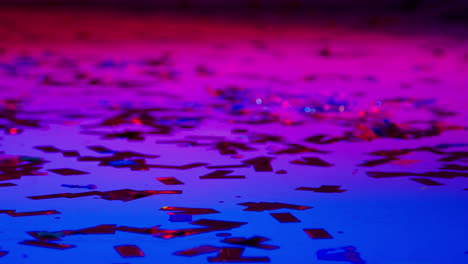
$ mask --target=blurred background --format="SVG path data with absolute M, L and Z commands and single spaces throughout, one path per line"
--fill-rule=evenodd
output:
M 460 13 L 468 7 L 468 1 L 464 0 L 221 0 L 117 0 L 1 0 L 0 5 L 4 6 L 59 7 L 63 7 L 78 6 L 83 7 L 132 8 L 170 8 L 193 9 L 213 9 L 227 11 L 233 8 L 242 9 L 260 8 L 274 10 L 281 10 L 285 8 L 296 8 L 298 12 L 318 8 L 340 11 L 350 11 L 354 10 L 369 11 L 387 11 L 391 10 L 396 11 L 430 11 L 433 13 L 440 13 L 448 11 L 460 11 Z

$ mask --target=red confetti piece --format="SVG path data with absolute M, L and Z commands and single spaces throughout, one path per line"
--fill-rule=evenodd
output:
M 345 140 L 347 139 L 343 137 L 334 137 L 328 138 L 328 136 L 326 135 L 315 135 L 317 136 L 312 136 L 305 139 L 306 143 L 307 142 L 318 144 L 329 144 Z
M 462 171 L 466 171 L 468 170 L 468 166 L 463 166 L 456 164 L 444 164 L 444 166 L 438 169 L 445 170 L 453 170 Z
M 62 154 L 64 157 L 78 157 L 80 156 L 79 152 L 75 151 L 63 151 Z
M 14 210 L 0 210 L 0 214 L 3 213 L 10 215 L 8 216 L 16 217 L 31 216 L 48 215 L 57 214 L 61 214 L 61 213 L 55 210 L 36 211 L 30 212 L 26 212 L 18 213 Z
M 117 246 L 114 246 L 114 248 L 121 256 L 125 258 L 132 257 L 144 257 L 144 254 L 142 250 L 141 252 L 141 249 L 135 245 L 121 245 Z
M 47 170 L 64 176 L 77 175 L 81 175 L 90 174 L 87 172 L 85 172 L 78 170 L 66 168 L 62 168 L 64 169 L 51 169 Z
M 0 183 L 0 187 L 4 187 L 17 186 L 17 184 L 11 183 Z
M 330 153 L 327 151 L 323 151 L 312 148 L 307 147 L 299 144 L 289 144 L 287 145 L 291 147 L 285 149 L 273 152 L 271 154 L 277 155 L 282 154 L 295 154 L 311 152 L 314 153 Z
M 178 211 L 180 212 L 170 213 L 173 214 L 179 214 L 198 215 L 211 214 L 215 213 L 219 213 L 219 212 L 213 209 L 205 208 L 196 208 L 178 207 L 166 206 L 161 208 L 158 210 L 167 211 Z
M 170 165 L 148 165 L 149 167 L 154 168 L 172 169 L 185 170 L 192 169 L 198 167 L 204 166 L 208 164 L 206 163 L 193 163 L 189 164 L 180 166 Z
M 305 231 L 311 238 L 316 239 L 331 239 L 333 238 L 326 230 L 322 229 L 304 229 L 304 233 Z
M 245 164 L 252 165 L 257 172 L 272 172 L 273 170 L 271 163 L 271 161 L 275 158 L 265 157 L 259 157 L 255 158 L 243 161 Z
M 250 151 L 254 150 L 256 149 L 247 146 L 247 145 L 243 143 L 231 142 L 225 141 L 222 141 L 218 142 L 214 148 L 214 149 L 218 149 L 219 153 L 223 155 L 230 155 L 237 154 L 237 150 Z
M 220 250 L 220 248 L 218 247 L 207 245 L 203 245 L 201 246 L 185 250 L 180 251 L 173 253 L 174 255 L 190 257 L 197 256 L 202 254 L 206 254 L 216 252 Z
M 312 187 L 301 187 L 294 189 L 296 190 L 311 191 L 321 193 L 342 193 L 346 191 L 347 190 L 340 190 L 341 186 L 327 185 L 322 185 L 322 186 L 318 188 Z
M 56 153 L 61 152 L 61 150 L 53 146 L 38 146 L 34 147 L 34 148 L 42 151 L 46 153 Z
M 103 199 L 108 200 L 118 200 L 126 202 L 150 196 L 161 194 L 180 194 L 183 192 L 179 190 L 170 190 L 158 191 L 154 190 L 138 191 L 127 189 L 120 190 L 108 191 L 106 192 L 94 191 L 79 193 L 63 193 L 46 195 L 32 196 L 26 197 L 34 200 L 48 199 L 55 198 L 73 198 L 89 196 L 99 196 Z
M 284 213 L 270 213 L 271 217 L 272 216 L 281 223 L 288 223 L 301 222 L 300 220 L 295 217 L 295 216 L 288 212 Z
M 180 237 L 210 232 L 216 231 L 227 230 L 239 227 L 248 223 L 243 222 L 236 222 L 216 220 L 201 219 L 189 224 L 204 226 L 204 228 L 199 228 L 179 229 L 173 230 L 159 229 L 159 226 L 154 227 L 150 228 L 141 228 L 127 227 L 123 226 L 121 227 L 117 227 L 116 230 L 121 231 L 136 233 L 145 234 L 150 234 L 157 237 L 165 239 L 170 239 Z
M 25 241 L 20 242 L 20 244 L 33 246 L 44 247 L 54 249 L 68 249 L 76 247 L 74 245 L 64 244 L 50 243 L 50 242 L 31 240 L 27 240 Z
M 173 177 L 160 177 L 155 179 L 166 185 L 180 185 L 184 184 L 184 183 L 180 181 Z
M 254 237 L 247 239 L 248 238 L 238 237 L 227 238 L 221 241 L 229 244 L 238 245 L 252 247 L 262 249 L 270 250 L 274 250 L 279 248 L 278 246 L 261 244 L 263 243 L 263 242 L 271 240 L 270 239 L 263 237 L 258 236 L 254 236 Z
M 99 225 L 95 227 L 86 228 L 78 230 L 71 232 L 74 234 L 115 234 L 116 229 L 116 225 Z
M 394 157 L 390 157 L 388 158 L 381 159 L 366 161 L 364 161 L 364 163 L 358 165 L 358 166 L 365 167 L 372 167 L 389 163 L 393 161 L 395 161 L 399 159 Z
M 0 257 L 2 257 L 9 253 L 8 251 L 0 251 Z
M 44 241 L 60 241 L 61 239 L 61 238 L 70 233 L 65 234 L 67 233 L 63 232 L 55 232 L 37 231 L 31 231 L 26 233 L 33 237 L 37 240 Z
M 302 157 L 303 160 L 297 160 L 291 161 L 292 164 L 296 164 L 313 166 L 324 167 L 329 167 L 334 166 L 334 165 L 324 161 L 319 158 L 313 157 Z
M 282 203 L 277 203 L 261 202 L 257 203 L 253 202 L 248 202 L 244 203 L 241 203 L 238 205 L 247 206 L 243 211 L 252 211 L 261 212 L 267 210 L 288 209 L 300 210 L 304 210 L 314 208 L 312 207 L 299 205 L 295 205 Z
M 88 148 L 96 152 L 101 153 L 110 153 L 115 152 L 107 148 L 100 146 L 88 146 Z
M 230 170 L 217 170 L 215 171 L 210 173 L 199 177 L 201 179 L 242 179 L 246 177 L 242 175 L 236 175 L 226 176 L 226 175 L 231 173 L 234 171 Z
M 443 184 L 430 179 L 424 178 L 411 178 L 411 180 L 412 180 L 425 185 L 428 186 L 438 186 L 443 185 Z

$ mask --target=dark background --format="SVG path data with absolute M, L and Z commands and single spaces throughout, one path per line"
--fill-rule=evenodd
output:
M 175 8 L 218 8 L 220 9 L 229 7 L 244 8 L 260 7 L 265 8 L 275 8 L 289 6 L 293 5 L 304 8 L 327 8 L 344 10 L 347 9 L 355 9 L 359 8 L 387 10 L 392 9 L 417 9 L 426 10 L 431 9 L 440 11 L 449 9 L 468 8 L 468 0 L 0 0 L 0 6 L 10 5 L 21 6 L 82 6 L 97 7 L 124 8 L 129 6 L 151 8 L 166 8 L 170 7 Z

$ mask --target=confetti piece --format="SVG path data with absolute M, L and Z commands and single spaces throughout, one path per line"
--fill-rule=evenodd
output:
M 430 179 L 424 178 L 411 178 L 411 180 L 412 180 L 425 185 L 428 186 L 435 186 L 444 185 L 441 183 L 437 182 Z
M 178 211 L 180 212 L 170 213 L 173 214 L 178 214 L 197 215 L 201 215 L 208 214 L 219 213 L 219 212 L 213 209 L 203 208 L 196 208 L 178 207 L 166 206 L 161 208 L 158 210 L 167 211 Z
M 0 183 L 0 187 L 4 187 L 17 186 L 16 184 L 12 183 Z
M 282 169 L 275 172 L 277 174 L 287 174 L 287 171 Z
M 178 256 L 182 256 L 191 257 L 210 253 L 217 252 L 221 249 L 218 247 L 216 247 L 208 245 L 203 245 L 201 246 L 185 250 L 174 252 L 173 254 Z
M 121 256 L 125 258 L 134 257 L 144 257 L 144 254 L 142 250 L 141 252 L 141 249 L 135 245 L 117 245 L 119 246 L 114 246 L 114 248 Z
M 451 170 L 464 171 L 468 171 L 468 166 L 464 166 L 456 164 L 444 164 L 444 166 L 438 169 L 445 170 Z
M 42 151 L 46 153 L 56 153 L 61 152 L 61 150 L 53 146 L 37 146 L 34 148 Z
M 393 162 L 398 161 L 399 161 L 398 158 L 390 157 L 389 158 L 379 159 L 378 160 L 362 161 L 364 162 L 360 164 L 357 166 L 366 167 L 372 167 L 389 163 L 398 164 Z
M 63 193 L 47 195 L 32 196 L 26 197 L 34 200 L 48 199 L 65 197 L 63 198 L 75 198 L 89 196 L 99 196 L 103 199 L 108 200 L 118 200 L 126 202 L 146 197 L 161 194 L 180 194 L 183 192 L 178 190 L 173 190 L 157 191 L 153 190 L 139 191 L 127 189 L 121 189 L 123 190 L 106 191 L 108 192 L 93 191 L 81 193 Z
M 327 151 L 323 151 L 312 148 L 307 147 L 299 144 L 289 144 L 287 145 L 291 147 L 281 150 L 276 151 L 270 153 L 275 155 L 286 154 L 291 154 L 308 153 L 312 152 L 313 153 L 330 153 Z
M 38 240 L 43 241 L 60 241 L 63 236 L 67 235 L 63 232 L 56 232 L 38 231 L 32 231 L 27 233 Z
M 63 169 L 51 169 L 47 170 L 64 176 L 77 175 L 82 175 L 89 174 L 88 172 L 84 172 L 79 170 L 65 168 Z
M 184 184 L 184 183 L 180 181 L 173 177 L 160 177 L 155 179 L 166 185 L 180 185 Z
M 329 239 L 333 238 L 326 230 L 322 229 L 304 229 L 304 232 L 312 238 L 315 239 Z
M 272 172 L 273 170 L 271 163 L 271 161 L 275 158 L 263 157 L 257 157 L 259 158 L 255 158 L 247 160 L 244 161 L 245 164 L 252 165 L 257 172 Z
M 254 237 L 247 239 L 248 238 L 238 237 L 232 237 L 224 239 L 222 242 L 230 244 L 251 247 L 262 249 L 270 250 L 274 250 L 279 248 L 278 246 L 261 244 L 263 243 L 263 242 L 271 240 L 270 239 L 263 237 L 258 236 L 254 236 Z
M 61 250 L 73 248 L 75 247 L 74 245 L 62 244 L 52 243 L 41 241 L 29 240 L 24 241 L 20 242 L 20 244 L 33 246 L 44 247 L 54 249 L 61 249 Z
M 166 165 L 149 165 L 149 167 L 154 168 L 171 169 L 186 170 L 195 168 L 207 165 L 207 163 L 193 163 L 189 164 L 180 166 Z
M 65 157 L 78 157 L 80 156 L 79 152 L 75 151 L 62 151 L 62 155 Z
M 10 252 L 6 251 L 0 251 L 0 257 L 2 257 L 8 254 Z
M 341 186 L 327 185 L 322 185 L 322 186 L 318 188 L 312 187 L 301 187 L 294 189 L 297 190 L 310 191 L 314 192 L 325 193 L 342 193 L 346 191 L 347 190 L 340 190 Z
M 324 167 L 328 167 L 335 166 L 318 158 L 312 157 L 302 157 L 303 160 L 295 160 L 290 162 L 293 164 L 307 165 L 314 166 Z
M 217 170 L 215 171 L 210 173 L 199 177 L 201 179 L 244 179 L 245 177 L 246 176 L 238 175 L 225 176 L 235 171 L 230 170 Z
M 260 212 L 268 210 L 288 209 L 299 210 L 305 210 L 313 208 L 308 206 L 296 205 L 281 203 L 257 202 L 259 203 L 253 202 L 248 202 L 244 203 L 237 204 L 239 205 L 246 206 L 248 207 L 242 210 L 245 211 L 253 211 Z
M 61 213 L 55 210 L 36 211 L 28 212 L 17 213 L 15 210 L 0 210 L 0 214 L 3 213 L 10 215 L 8 216 L 16 217 L 33 216 L 46 215 L 61 214 Z
M 300 220 L 295 217 L 295 216 L 288 212 L 286 213 L 271 213 L 269 214 L 275 218 L 275 219 L 281 223 L 290 223 L 301 222 Z

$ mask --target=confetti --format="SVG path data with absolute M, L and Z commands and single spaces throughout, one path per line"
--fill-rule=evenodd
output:
M 144 257 L 144 254 L 142 250 L 138 247 L 134 245 L 120 245 L 118 246 L 114 246 L 114 248 L 121 256 L 125 258 L 134 257 Z
M 293 164 L 308 165 L 313 166 L 326 167 L 330 167 L 334 165 L 317 158 L 313 157 L 303 157 L 302 160 L 295 160 L 290 162 Z
M 33 246 L 49 248 L 54 249 L 61 249 L 61 250 L 73 248 L 75 247 L 74 245 L 62 244 L 53 243 L 41 241 L 29 240 L 24 241 L 20 242 L 20 244 Z
M 5 187 L 18 186 L 16 184 L 12 183 L 0 183 L 0 187 Z
M 215 171 L 210 173 L 199 177 L 201 179 L 244 179 L 245 177 L 246 176 L 238 175 L 234 175 L 226 176 L 229 174 L 233 172 L 235 172 L 231 170 L 217 170 Z
M 312 187 L 301 187 L 294 189 L 297 190 L 310 191 L 314 192 L 325 193 L 342 193 L 346 191 L 347 190 L 340 190 L 341 186 L 329 185 L 322 185 L 322 186 L 318 188 Z
M 322 229 L 304 229 L 304 232 L 312 238 L 315 239 L 329 239 L 333 238 L 326 230 Z
M 173 177 L 159 177 L 155 179 L 166 185 L 180 185 L 184 184 L 184 183 L 180 181 Z
M 221 249 L 220 248 L 208 245 L 203 245 L 201 246 L 185 250 L 174 252 L 173 254 L 178 256 L 182 256 L 191 257 L 210 253 L 217 252 Z
M 84 172 L 79 170 L 65 168 L 63 169 L 51 169 L 47 170 L 56 173 L 60 175 L 66 176 L 75 175 L 80 175 L 89 174 L 88 172 Z
M 275 158 L 263 157 L 259 157 L 257 158 L 246 160 L 244 162 L 245 164 L 252 165 L 257 172 L 269 172 L 273 171 L 273 169 L 271 163 L 271 161 Z
M 48 215 L 59 214 L 61 213 L 55 210 L 36 211 L 29 212 L 25 212 L 19 213 L 14 210 L 0 210 L 0 214 L 5 213 L 3 214 L 8 214 L 9 216 L 16 217 L 31 216 Z
M 441 183 L 437 182 L 430 179 L 424 178 L 411 178 L 411 180 L 412 180 L 419 183 L 423 184 L 427 186 L 433 186 L 444 185 Z
M 157 191 L 153 190 L 139 191 L 127 189 L 121 189 L 123 190 L 106 191 L 108 192 L 93 191 L 81 193 L 63 193 L 46 195 L 32 196 L 26 197 L 34 200 L 48 199 L 57 198 L 76 198 L 90 196 L 99 196 L 103 199 L 108 200 L 118 200 L 126 202 L 146 197 L 161 194 L 180 194 L 183 192 L 178 190 L 170 191 L 171 190 L 165 191 Z
M 271 216 L 275 218 L 278 222 L 283 223 L 290 223 L 301 222 L 300 220 L 295 217 L 295 216 L 290 213 L 286 212 L 288 213 L 270 213 Z
M 248 238 L 236 237 L 232 237 L 222 240 L 222 242 L 230 244 L 237 245 L 252 247 L 262 249 L 270 250 L 274 250 L 279 248 L 278 246 L 261 244 L 264 242 L 270 240 L 267 238 L 258 236 L 254 236 L 254 237 L 247 239 Z
M 260 212 L 268 210 L 288 209 L 299 210 L 305 210 L 313 208 L 313 207 L 308 206 L 296 205 L 281 203 L 257 202 L 259 203 L 253 202 L 248 202 L 244 203 L 241 203 L 238 205 L 247 206 L 243 211 L 253 211 Z
M 203 208 L 196 208 L 178 207 L 166 206 L 161 208 L 158 210 L 167 211 L 179 211 L 177 212 L 172 212 L 171 214 L 179 214 L 198 215 L 211 214 L 215 213 L 219 213 L 219 212 L 213 209 Z

